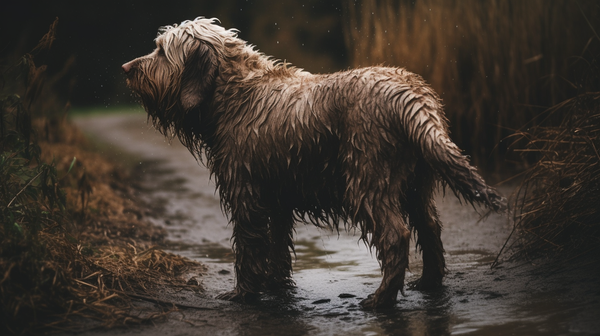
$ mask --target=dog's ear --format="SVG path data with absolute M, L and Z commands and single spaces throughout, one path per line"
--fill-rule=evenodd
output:
M 192 49 L 186 60 L 181 78 L 181 89 L 180 98 L 183 109 L 188 111 L 199 106 L 205 100 L 211 96 L 214 89 L 215 80 L 217 73 L 217 60 L 215 52 L 208 44 L 199 41 L 195 41 L 196 46 Z

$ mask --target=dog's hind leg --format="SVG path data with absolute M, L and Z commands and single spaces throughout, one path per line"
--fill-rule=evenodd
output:
M 270 225 L 271 245 L 269 253 L 269 270 L 268 289 L 275 290 L 280 289 L 293 288 L 295 284 L 291 277 L 292 275 L 292 261 L 291 252 L 294 251 L 293 238 L 293 227 L 294 223 L 292 210 L 281 213 L 275 214 L 271 216 Z
M 400 211 L 395 212 L 388 208 L 379 210 L 388 212 L 386 213 L 379 213 L 375 212 L 373 217 L 376 221 L 372 238 L 372 244 L 377 248 L 377 258 L 380 260 L 383 277 L 382 281 L 377 291 L 361 302 L 362 307 L 367 309 L 384 308 L 390 308 L 396 303 L 396 299 L 399 291 L 403 291 L 405 275 L 408 264 L 410 232 Z
M 442 285 L 442 280 L 446 273 L 443 244 L 441 238 L 441 225 L 433 196 L 435 185 L 435 174 L 426 162 L 419 160 L 414 171 L 413 177 L 410 181 L 406 193 L 407 200 L 405 208 L 409 215 L 409 222 L 412 228 L 416 230 L 417 234 L 417 245 L 421 250 L 423 258 L 423 266 L 422 277 L 410 285 L 417 290 L 428 290 L 438 288 Z
M 265 289 L 269 270 L 268 259 L 270 242 L 268 230 L 268 218 L 263 214 L 258 212 L 250 211 L 246 209 L 246 211 L 232 211 L 233 235 L 233 247 L 235 254 L 235 264 L 236 286 L 233 291 L 218 296 L 217 298 L 222 299 L 241 302 L 246 302 L 254 300 L 261 291 Z

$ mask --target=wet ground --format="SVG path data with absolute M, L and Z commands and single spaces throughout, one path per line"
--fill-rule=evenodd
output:
M 358 303 L 377 288 L 381 278 L 377 260 L 358 238 L 359 232 L 330 232 L 300 223 L 296 229 L 296 260 L 294 264 L 294 276 L 297 288 L 285 294 L 263 296 L 258 304 L 242 305 L 213 299 L 219 294 L 232 289 L 234 285 L 230 238 L 231 228 L 221 209 L 207 170 L 196 162 L 186 149 L 176 140 L 170 144 L 147 124 L 144 113 L 128 113 L 78 117 L 75 122 L 117 159 L 138 165 L 144 200 L 158 208 L 160 216 L 150 216 L 150 220 L 167 229 L 170 243 L 165 249 L 207 264 L 208 272 L 198 277 L 205 290 L 201 296 L 188 293 L 167 293 L 162 299 L 191 307 L 171 314 L 168 321 L 156 325 L 124 330 L 88 332 L 88 335 L 112 334 L 183 335 L 426 335 L 464 334 L 483 335 L 551 335 L 600 333 L 600 285 L 594 277 L 582 276 L 576 265 L 553 268 L 525 263 L 504 262 L 492 270 L 490 266 L 511 231 L 511 224 L 502 215 L 492 215 L 483 221 L 473 207 L 461 205 L 452 194 L 437 197 L 438 207 L 444 226 L 443 237 L 449 273 L 441 290 L 429 293 L 423 293 L 408 289 L 394 309 L 382 312 L 365 312 L 360 309 Z M 413 247 L 407 281 L 418 280 L 422 267 L 420 257 Z

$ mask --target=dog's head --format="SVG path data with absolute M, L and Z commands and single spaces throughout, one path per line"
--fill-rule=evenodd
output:
M 141 99 L 143 105 L 157 128 L 166 135 L 174 133 L 179 135 L 183 128 L 188 128 L 192 125 L 198 124 L 200 120 L 189 120 L 200 117 L 199 108 L 204 104 L 210 104 L 214 90 L 218 71 L 220 52 L 229 39 L 235 39 L 237 35 L 236 30 L 227 30 L 216 24 L 217 19 L 209 19 L 199 18 L 192 21 L 185 21 L 179 25 L 161 27 L 156 40 L 156 49 L 151 53 L 126 63 L 122 67 L 127 76 L 127 84 Z

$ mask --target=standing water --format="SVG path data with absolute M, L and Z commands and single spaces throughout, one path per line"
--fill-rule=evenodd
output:
M 213 299 L 219 294 L 234 289 L 233 259 L 230 240 L 232 229 L 221 209 L 218 197 L 208 171 L 176 139 L 170 143 L 146 122 L 146 115 L 140 112 L 79 117 L 74 122 L 91 137 L 105 144 L 119 160 L 135 160 L 140 167 L 144 201 L 162 208 L 158 217 L 148 219 L 168 231 L 168 244 L 164 249 L 201 262 L 207 266 L 207 272 L 198 278 L 205 289 L 201 296 L 172 299 L 188 301 L 205 309 L 181 309 L 165 323 L 141 327 L 143 333 L 149 335 L 403 335 L 436 335 L 459 334 L 496 335 L 514 334 L 523 335 L 594 334 L 600 331 L 600 286 L 591 279 L 577 276 L 567 268 L 555 269 L 551 272 L 529 264 L 504 263 L 494 269 L 490 267 L 512 228 L 506 216 L 494 214 L 483 220 L 474 208 L 459 203 L 452 193 L 437 195 L 438 208 L 444 227 L 442 237 L 446 253 L 448 273 L 442 289 L 428 293 L 407 289 L 406 296 L 399 296 L 395 309 L 379 312 L 362 311 L 358 303 L 376 289 L 381 279 L 379 267 L 374 254 L 359 240 L 360 232 L 332 232 L 300 223 L 296 227 L 295 238 L 296 254 L 293 277 L 298 287 L 283 295 L 263 295 L 256 304 L 244 305 Z M 406 281 L 411 282 L 420 277 L 423 264 L 413 244 Z M 90 332 L 86 334 L 139 334 L 141 330 L 126 330 Z

